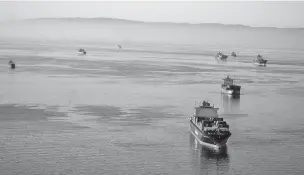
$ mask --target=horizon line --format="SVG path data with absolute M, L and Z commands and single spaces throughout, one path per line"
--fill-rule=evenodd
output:
M 59 19 L 57 20 L 64 19 L 89 19 L 87 20 L 94 19 L 104 19 L 116 21 L 123 21 L 135 23 L 141 23 L 160 24 L 164 24 L 183 25 L 214 25 L 231 26 L 247 28 L 263 28 L 282 29 L 304 29 L 304 25 L 303 27 L 284 27 L 266 26 L 253 26 L 241 24 L 233 24 L 215 23 L 199 23 L 181 22 L 164 22 L 150 21 L 146 21 L 134 20 L 118 18 L 106 17 L 44 17 L 40 18 L 26 18 L 22 19 L 8 20 L 0 22 L 1 23 L 11 22 L 18 21 L 34 20 L 51 19 Z

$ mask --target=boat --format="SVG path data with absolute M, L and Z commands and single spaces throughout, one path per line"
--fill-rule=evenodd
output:
M 120 50 L 122 47 L 121 45 L 117 45 L 117 46 Z
M 82 55 L 86 55 L 86 51 L 82 48 L 81 47 L 78 51 L 78 54 Z
M 255 63 L 253 64 L 264 66 L 266 66 L 266 64 L 268 60 L 264 59 L 263 58 L 261 55 L 258 55 L 256 59 L 257 60 L 252 61 Z
M 190 119 L 190 129 L 192 134 L 197 140 L 201 145 L 207 146 L 211 148 L 217 149 L 225 148 L 228 140 L 231 135 L 231 133 L 229 130 L 229 126 L 226 121 L 225 122 L 223 118 L 219 117 L 217 111 L 220 109 L 213 106 L 211 106 L 209 102 L 205 101 L 202 101 L 204 102 L 194 107 L 194 114 Z
M 225 60 L 229 57 L 228 56 L 223 54 L 220 52 L 218 52 L 215 57 L 217 59 L 221 60 Z
M 237 57 L 237 56 L 235 52 L 233 52 L 232 51 L 231 56 L 236 57 Z
M 234 80 L 228 76 L 224 79 L 223 78 L 224 82 L 221 86 L 221 89 L 222 93 L 233 95 L 240 95 L 241 86 L 237 85 L 234 84 Z
M 16 67 L 14 62 L 11 60 L 10 60 L 8 64 L 9 64 L 11 65 L 11 69 L 15 69 L 15 67 Z

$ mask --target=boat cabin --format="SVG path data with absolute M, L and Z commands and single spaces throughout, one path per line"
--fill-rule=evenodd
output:
M 219 110 L 219 108 L 215 108 L 214 105 L 212 107 L 209 102 L 203 101 L 203 103 L 201 105 L 194 107 L 195 111 L 194 112 L 194 116 L 199 117 L 203 117 L 201 118 L 205 117 L 216 118 L 218 117 L 217 111 Z
M 224 53 L 219 52 L 215 55 L 219 57 L 224 55 L 222 54 Z
M 264 56 L 258 55 L 257 58 L 258 61 L 263 61 L 264 60 L 263 57 Z
M 224 80 L 223 78 L 224 82 L 224 85 L 230 85 L 228 86 L 233 85 L 233 79 L 231 79 L 228 75 Z
M 77 51 L 81 52 L 85 52 L 85 49 L 81 48 Z

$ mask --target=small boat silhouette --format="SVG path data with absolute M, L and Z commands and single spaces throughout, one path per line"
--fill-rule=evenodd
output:
M 218 52 L 215 57 L 216 59 L 223 60 L 227 60 L 228 56 L 223 54 L 220 52 Z
M 254 64 L 259 65 L 266 66 L 266 64 L 268 60 L 264 59 L 263 58 L 261 55 L 258 55 L 256 59 L 254 61 L 253 60 Z
M 12 65 L 11 66 L 11 69 L 15 69 L 16 65 L 15 64 L 11 59 L 8 64 Z
M 78 51 L 78 54 L 85 55 L 86 55 L 86 51 L 82 48 L 81 47 Z

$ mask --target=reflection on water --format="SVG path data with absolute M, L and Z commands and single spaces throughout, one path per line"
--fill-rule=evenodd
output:
M 225 113 L 236 113 L 240 111 L 240 95 L 235 96 L 224 94 L 221 95 L 222 105 Z
M 227 64 L 226 60 L 219 60 L 216 58 L 217 65 L 218 64 L 223 65 Z
M 218 151 L 213 150 L 204 146 L 200 145 L 192 134 L 190 134 L 190 143 L 192 154 L 193 166 L 196 172 L 196 174 L 222 174 L 229 171 L 229 161 L 230 161 L 228 152 L 227 147 L 224 148 Z

